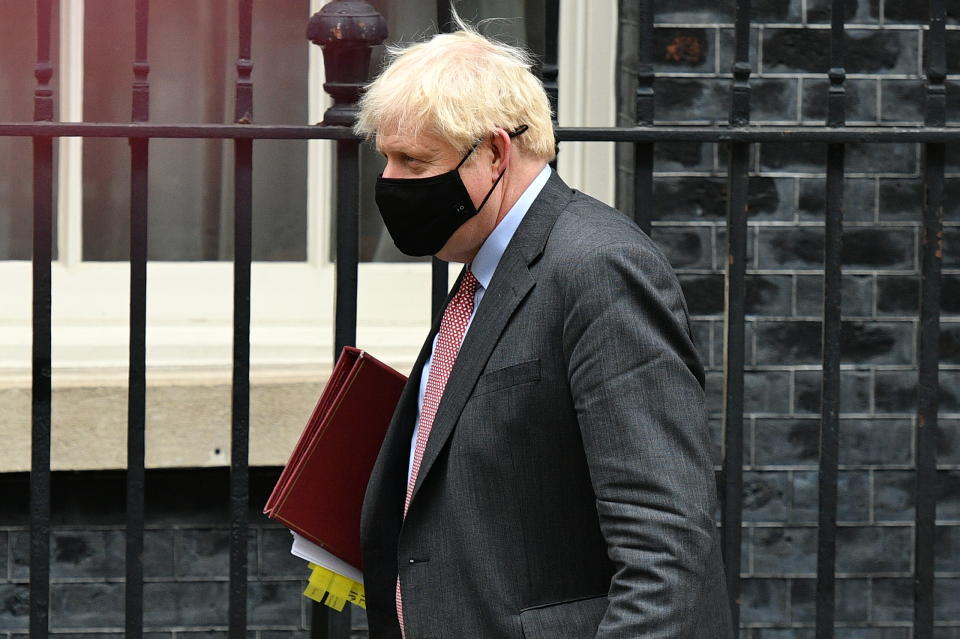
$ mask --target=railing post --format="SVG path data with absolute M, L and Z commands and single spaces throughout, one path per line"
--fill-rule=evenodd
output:
M 53 204 L 53 144 L 50 136 L 34 136 L 33 141 L 33 247 L 32 251 L 33 303 L 31 423 L 29 628 L 31 638 L 46 639 L 49 633 L 51 504 L 51 388 L 52 340 L 51 336 Z M 34 94 L 34 122 L 48 122 L 53 120 L 54 111 L 53 90 L 50 83 L 53 73 L 50 58 L 52 6 L 50 0 L 37 0 L 36 5 L 37 55 L 34 73 L 37 83 Z
M 441 315 L 446 304 L 449 288 L 448 274 L 449 270 L 448 263 L 435 256 L 431 260 L 431 324 L 435 323 Z M 450 32 L 453 26 L 450 0 L 437 0 L 437 7 L 436 11 L 438 32 L 445 33 Z
M 918 346 L 918 401 L 915 434 L 915 483 L 914 594 L 913 636 L 919 639 L 934 637 L 936 565 L 935 549 L 938 488 L 937 447 L 938 416 L 940 409 L 940 323 L 944 250 L 944 221 L 946 145 L 939 143 L 926 143 L 923 156 L 923 208 L 920 251 L 921 281 Z M 946 6 L 944 0 L 929 0 L 929 28 L 925 38 L 927 44 L 926 67 L 926 105 L 925 126 L 930 127 L 945 127 L 947 120 L 947 99 Z
M 146 355 L 147 266 L 148 254 L 149 138 L 130 138 L 131 167 L 130 198 L 130 286 L 127 453 L 126 512 L 127 520 L 125 558 L 125 639 L 143 639 L 144 584 L 143 571 L 145 504 Z M 131 106 L 131 120 L 138 123 L 148 122 L 150 97 L 148 45 L 149 0 L 137 0 L 135 7 L 135 49 Z
M 545 54 L 542 69 L 543 83 L 551 105 L 551 112 L 554 129 L 559 126 L 558 113 L 559 94 L 558 79 L 559 74 L 558 63 L 559 17 L 560 14 L 559 0 L 547 0 L 545 7 Z M 557 168 L 557 161 L 555 157 L 550 165 L 555 172 Z
M 747 251 L 747 219 L 749 188 L 749 143 L 731 143 L 729 149 L 728 171 L 727 260 L 725 280 L 724 403 L 724 421 L 722 513 L 722 543 L 728 592 L 735 637 L 739 637 L 741 584 L 740 577 L 743 511 L 744 400 L 745 333 L 745 282 Z M 750 26 L 751 0 L 736 0 L 736 27 L 730 119 L 731 128 L 749 126 L 751 93 Z
M 230 505 L 230 540 L 228 634 L 229 639 L 244 639 L 247 635 L 249 499 L 250 369 L 251 276 L 252 262 L 253 170 L 253 139 L 235 139 L 234 144 L 234 195 L 233 342 L 231 402 Z M 236 124 L 249 124 L 253 121 L 252 46 L 252 22 L 253 0 L 239 0 L 238 7 L 238 58 L 236 63 L 235 102 L 234 119 Z
M 386 23 L 382 16 L 364 0 L 333 0 L 310 18 L 307 37 L 322 48 L 326 78 L 324 89 L 335 101 L 324 115 L 323 125 L 353 126 L 356 118 L 360 91 L 369 78 L 369 70 L 372 48 L 387 39 Z M 354 345 L 356 334 L 356 304 L 359 220 L 359 171 L 358 142 L 354 140 L 337 141 L 337 244 L 336 265 L 337 271 L 335 357 L 344 345 Z
M 639 27 L 639 49 L 637 75 L 637 86 L 635 97 L 636 126 L 652 126 L 654 122 L 654 90 L 655 79 L 653 46 L 655 17 L 653 0 L 641 0 L 638 7 Z M 634 190 L 633 213 L 634 219 L 646 234 L 651 234 L 654 202 L 653 175 L 654 171 L 654 142 L 634 144 Z
M 833 639 L 836 614 L 836 573 L 839 425 L 841 388 L 842 264 L 844 197 L 845 144 L 828 144 L 827 157 L 826 203 L 824 226 L 824 279 L 822 335 L 821 413 L 818 484 L 818 529 L 815 639 Z M 845 127 L 845 62 L 846 54 L 844 18 L 845 11 L 843 3 L 835 2 L 832 8 L 830 85 L 828 96 L 827 127 Z
M 372 48 L 385 40 L 387 35 L 386 20 L 365 0 L 333 0 L 311 17 L 307 32 L 308 40 L 322 48 L 326 76 L 323 88 L 335 101 L 324 115 L 323 125 L 352 126 L 357 116 L 360 91 L 369 79 L 369 71 Z M 336 311 L 334 349 L 335 358 L 344 345 L 356 345 L 358 264 L 359 253 L 359 142 L 355 140 L 338 140 L 337 145 L 336 235 Z M 314 604 L 311 635 L 316 638 L 347 639 L 350 635 L 350 613 L 336 614 L 326 607 Z

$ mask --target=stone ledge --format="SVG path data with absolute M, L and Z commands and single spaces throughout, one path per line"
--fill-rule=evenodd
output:
M 212 467 L 230 465 L 231 387 L 229 381 L 200 376 L 192 378 L 150 380 L 147 391 L 146 462 L 147 468 Z M 121 469 L 126 467 L 127 397 L 126 381 L 108 378 L 100 385 L 80 385 L 76 380 L 53 388 L 52 431 L 52 469 L 57 470 Z M 252 379 L 250 399 L 250 464 L 254 466 L 284 465 L 330 373 L 326 371 L 298 379 Z M 30 389 L 28 385 L 0 384 L 0 439 L 6 443 L 0 450 L 0 472 L 27 471 L 30 466 Z

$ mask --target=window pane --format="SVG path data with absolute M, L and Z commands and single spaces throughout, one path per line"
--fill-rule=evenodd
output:
M 309 0 L 286 1 L 282 2 L 254 2 L 253 36 L 254 82 L 254 114 L 256 122 L 274 124 L 308 124 L 308 58 L 310 48 L 315 46 L 306 39 L 306 27 L 310 14 Z M 307 141 L 265 140 L 254 143 L 254 258 L 258 260 L 307 260 Z
M 33 120 L 33 99 L 36 82 L 34 71 L 36 59 L 36 20 L 33 0 L 5 0 L 0 6 L 0 103 L 0 121 L 13 122 L 29 122 Z M 33 147 L 31 138 L 13 137 L 0 137 L 0 260 L 26 260 L 32 257 L 33 185 Z M 58 101 L 58 13 L 55 6 L 52 20 L 51 57 L 55 72 L 51 81 L 54 91 L 55 105 Z M 56 258 L 56 240 L 53 249 Z
M 151 121 L 169 123 L 228 123 L 233 121 L 237 47 L 237 10 L 234 2 L 223 0 L 187 3 L 176 0 L 153 0 L 150 13 Z M 150 142 L 149 227 L 149 253 L 152 260 L 224 260 L 232 258 L 233 208 L 233 142 L 214 140 L 157 140 Z M 301 124 L 306 123 L 308 43 L 304 35 L 309 13 L 309 0 L 255 4 L 253 34 L 255 121 L 273 124 Z M 254 260 L 306 260 L 306 141 L 257 141 L 254 145 Z M 125 0 L 87 1 L 84 103 L 86 121 L 130 121 L 133 48 L 133 4 Z M 130 148 L 125 140 L 87 139 L 84 146 L 84 260 L 122 260 L 128 257 Z

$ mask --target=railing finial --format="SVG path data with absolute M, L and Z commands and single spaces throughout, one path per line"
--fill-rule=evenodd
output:
M 323 124 L 349 126 L 354 123 L 360 91 L 369 78 L 369 68 L 372 48 L 385 40 L 387 36 L 386 21 L 366 0 L 333 0 L 311 17 L 307 32 L 308 39 L 321 47 L 323 51 L 326 79 L 324 90 L 334 98 L 334 104 L 325 112 Z

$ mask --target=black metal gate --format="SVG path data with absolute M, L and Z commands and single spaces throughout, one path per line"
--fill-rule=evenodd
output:
M 30 634 L 37 639 L 47 638 L 50 601 L 51 290 L 53 195 L 53 138 L 65 136 L 129 138 L 131 158 L 130 319 L 126 563 L 126 636 L 134 638 L 143 634 L 144 445 L 148 150 L 151 138 L 216 138 L 233 140 L 235 159 L 235 253 L 229 631 L 233 639 L 247 636 L 247 574 L 250 290 L 253 141 L 263 139 L 324 139 L 337 141 L 337 270 L 335 352 L 356 338 L 359 182 L 359 142 L 350 130 L 361 85 L 366 81 L 371 48 L 383 39 L 370 6 L 354 0 L 334 0 L 310 21 L 310 38 L 324 49 L 328 72 L 326 89 L 336 100 L 321 126 L 275 126 L 254 124 L 251 37 L 252 0 L 239 0 L 239 54 L 235 87 L 235 124 L 149 124 L 149 61 L 147 47 L 149 0 L 136 0 L 136 50 L 130 124 L 54 123 L 51 48 L 51 0 L 35 0 L 38 36 L 34 123 L 0 123 L 0 136 L 32 137 L 34 153 L 32 460 L 30 479 Z M 653 200 L 653 157 L 656 143 L 686 141 L 729 144 L 724 386 L 724 456 L 721 476 L 723 544 L 731 607 L 737 620 L 740 597 L 741 529 L 743 506 L 745 287 L 747 236 L 748 160 L 751 144 L 768 142 L 813 142 L 826 144 L 826 225 L 821 404 L 816 638 L 827 639 L 834 633 L 840 377 L 840 315 L 845 145 L 852 143 L 912 142 L 925 144 L 921 295 L 915 489 L 914 638 L 930 639 L 934 631 L 934 544 L 937 473 L 934 436 L 938 418 L 938 347 L 943 243 L 943 200 L 946 145 L 960 141 L 960 129 L 946 127 L 945 0 L 930 0 L 926 64 L 926 120 L 923 128 L 845 127 L 845 41 L 843 0 L 833 0 L 827 125 L 812 127 L 751 126 L 750 0 L 736 1 L 736 45 L 729 126 L 654 127 L 653 0 L 636 0 L 641 18 L 636 126 L 623 128 L 557 128 L 559 141 L 619 141 L 635 145 L 635 202 Z M 557 96 L 557 37 L 559 0 L 546 2 L 546 52 L 542 77 L 555 107 Z M 347 638 L 350 629 L 342 614 L 315 618 L 314 635 Z M 446 266 L 434 261 L 433 310 L 438 311 L 446 293 Z M 649 207 L 637 206 L 634 215 L 639 226 L 650 231 Z M 448 4 L 439 0 L 440 24 Z M 334 18 L 341 28 L 328 29 Z

